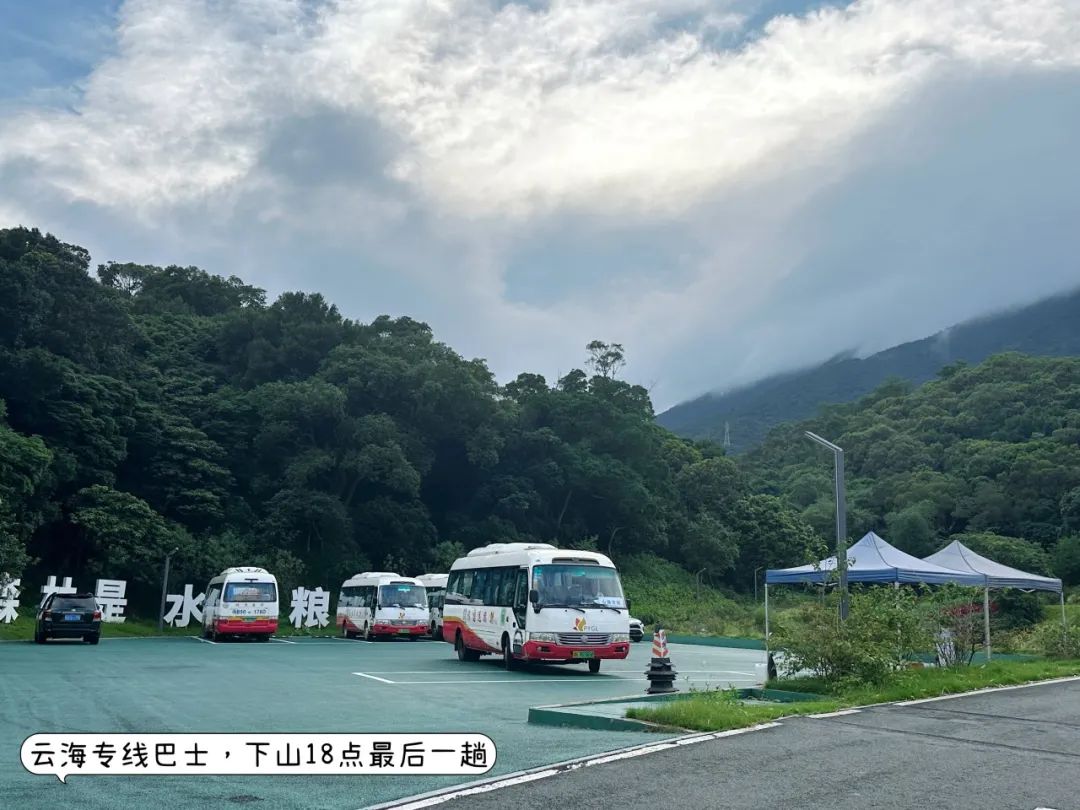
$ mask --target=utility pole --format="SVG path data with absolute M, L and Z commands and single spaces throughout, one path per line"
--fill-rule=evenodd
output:
M 166 554 L 165 558 L 161 597 L 158 626 L 159 633 L 163 631 L 163 626 L 169 575 L 170 561 L 171 557 L 178 551 L 178 547 Z
M 840 601 L 840 620 L 846 620 L 848 613 L 848 575 L 847 568 L 846 505 L 844 461 L 843 448 L 807 430 L 806 437 L 832 451 L 834 456 L 836 511 L 836 548 L 837 570 L 839 574 Z

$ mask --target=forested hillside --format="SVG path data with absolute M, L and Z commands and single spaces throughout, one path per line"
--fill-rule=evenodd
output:
M 1071 584 L 1080 583 L 1080 358 L 1036 358 L 1005 353 L 974 367 L 956 363 L 943 370 L 939 379 L 916 389 L 903 382 L 888 383 L 857 403 L 828 406 L 815 419 L 774 429 L 762 446 L 740 460 L 754 486 L 780 496 L 823 534 L 833 531 L 832 456 L 803 437 L 804 430 L 811 429 L 844 447 L 847 469 L 849 527 L 852 538 L 872 529 L 900 548 L 920 557 L 939 549 L 949 538 L 959 536 L 972 548 L 1005 563 L 1040 573 L 1052 572 Z
M 405 317 L 354 323 L 318 294 L 288 293 L 271 302 L 255 287 L 193 268 L 106 264 L 91 278 L 87 251 L 28 229 L 0 230 L 0 573 L 104 575 L 128 579 L 144 601 L 154 600 L 164 554 L 176 546 L 175 575 L 200 580 L 227 565 L 262 563 L 290 581 L 333 586 L 350 573 L 373 567 L 412 573 L 442 569 L 463 549 L 488 542 L 530 539 L 598 548 L 618 556 L 648 551 L 748 589 L 757 566 L 799 562 L 814 539 L 813 532 L 775 497 L 751 493 L 735 465 L 714 446 L 680 439 L 657 425 L 646 390 L 616 378 L 619 348 L 595 343 L 583 357 L 586 366 L 553 383 L 528 372 L 501 388 L 481 360 L 467 360 L 436 340 L 428 326 Z
M 732 451 L 742 452 L 758 445 L 774 425 L 811 417 L 822 404 L 854 401 L 893 377 L 919 384 L 934 378 L 942 367 L 957 361 L 978 363 L 994 354 L 1011 351 L 1040 356 L 1080 355 L 1080 291 L 1016 310 L 968 322 L 927 338 L 897 346 L 865 358 L 839 357 L 816 367 L 773 377 L 727 394 L 709 394 L 671 408 L 657 417 L 660 424 L 683 436 L 723 441 L 727 424 Z

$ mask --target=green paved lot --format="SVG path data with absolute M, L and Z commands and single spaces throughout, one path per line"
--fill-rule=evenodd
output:
M 467 781 L 469 777 L 344 776 L 190 777 L 116 777 L 72 776 L 66 785 L 50 776 L 29 775 L 20 765 L 19 748 L 25 736 L 46 732 L 376 732 L 473 731 L 487 733 L 497 745 L 498 761 L 487 777 L 643 742 L 636 733 L 586 731 L 527 725 L 529 706 L 642 693 L 650 648 L 647 642 L 633 645 L 631 657 L 623 662 L 605 662 L 601 674 L 591 676 L 584 667 L 536 667 L 523 672 L 505 672 L 494 658 L 475 663 L 459 663 L 446 643 L 401 641 L 374 643 L 327 638 L 260 643 L 206 643 L 194 638 L 105 639 L 98 647 L 64 642 L 42 646 L 20 642 L 0 643 L 0 806 L 16 808 L 77 807 L 89 810 L 122 807 L 184 808 L 188 807 L 319 808 L 350 810 Z M 671 658 L 681 674 L 680 688 L 755 685 L 764 678 L 762 651 L 671 645 Z

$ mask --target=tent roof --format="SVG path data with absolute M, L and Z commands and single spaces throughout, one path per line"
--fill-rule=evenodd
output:
M 1062 590 L 1062 580 L 1028 573 L 996 562 L 980 555 L 965 546 L 959 541 L 954 541 L 941 550 L 925 559 L 930 562 L 953 569 L 979 574 L 986 578 L 986 584 L 990 587 L 1005 588 L 1009 587 L 1031 590 L 1042 590 L 1058 592 Z
M 968 585 L 984 585 L 984 576 L 970 571 L 956 570 L 933 562 L 921 560 L 897 549 L 871 531 L 848 549 L 848 582 L 892 582 L 942 584 L 951 582 Z M 771 569 L 766 571 L 766 584 L 777 584 L 807 582 L 820 583 L 824 581 L 828 573 L 836 569 L 836 557 L 832 556 L 819 562 L 817 566 L 807 565 L 784 569 Z

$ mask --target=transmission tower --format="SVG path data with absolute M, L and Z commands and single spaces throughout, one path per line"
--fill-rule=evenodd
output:
M 728 422 L 725 422 L 723 446 L 727 452 L 731 449 L 730 430 L 730 426 Z

